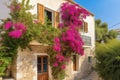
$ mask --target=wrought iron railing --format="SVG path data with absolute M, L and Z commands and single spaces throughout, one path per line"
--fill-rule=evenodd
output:
M 84 42 L 85 47 L 86 46 L 91 46 L 91 37 L 83 35 L 82 34 L 82 38 Z

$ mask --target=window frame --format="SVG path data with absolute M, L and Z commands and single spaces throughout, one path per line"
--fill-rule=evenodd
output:
M 48 65 L 48 56 L 37 56 L 37 73 L 40 74 L 45 73 L 49 71 L 48 68 L 49 68 Z M 44 71 L 44 58 L 47 58 L 47 64 L 46 62 L 47 67 L 47 71 Z M 38 65 L 40 65 L 41 64 L 41 72 L 38 71 Z M 38 58 L 41 58 L 41 63 L 39 63 L 38 62 Z
M 81 26 L 80 31 L 84 33 L 88 33 L 89 29 L 88 31 L 88 23 L 85 21 L 83 21 L 83 25 Z
M 44 23 L 45 21 L 45 10 L 51 12 L 52 16 L 52 26 L 54 26 L 54 11 L 52 9 L 45 7 L 44 8 Z
M 92 56 L 88 56 L 88 63 L 92 63 Z

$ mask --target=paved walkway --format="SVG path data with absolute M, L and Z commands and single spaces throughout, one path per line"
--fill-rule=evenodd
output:
M 96 71 L 93 70 L 86 78 L 80 80 L 100 80 L 98 75 Z
M 101 80 L 96 71 L 94 70 L 93 70 L 89 73 L 87 73 L 89 74 L 85 76 L 81 78 L 80 77 L 80 76 L 75 77 L 74 80 Z

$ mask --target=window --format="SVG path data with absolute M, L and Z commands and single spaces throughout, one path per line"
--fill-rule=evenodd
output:
M 81 27 L 80 31 L 87 33 L 88 33 L 88 23 L 87 22 L 83 22 L 83 26 Z
M 38 71 L 37 69 L 38 73 L 48 72 L 48 57 L 46 56 L 38 56 L 37 59 L 37 67 Z
M 44 13 L 44 19 L 45 21 L 44 22 L 49 25 L 52 25 L 52 12 L 51 12 L 47 10 L 44 11 L 45 15 Z
M 48 21 L 47 25 L 48 24 L 49 24 L 55 27 L 58 27 L 58 25 L 60 21 L 59 18 L 60 20 L 59 16 L 59 12 L 52 10 L 48 8 L 44 7 L 44 5 L 40 4 L 38 4 L 38 10 L 37 8 L 38 12 L 37 10 L 38 14 L 38 18 L 39 22 L 41 22 L 43 24 L 47 22 Z M 47 20 L 46 21 L 46 19 L 47 19 Z
M 92 57 L 90 56 L 88 56 L 88 62 L 91 63 L 92 61 Z
M 77 64 L 76 55 L 73 55 L 73 70 L 76 71 L 77 69 Z
M 93 45 L 91 43 L 91 37 L 83 35 L 81 35 L 82 38 L 84 42 L 84 45 L 89 46 Z

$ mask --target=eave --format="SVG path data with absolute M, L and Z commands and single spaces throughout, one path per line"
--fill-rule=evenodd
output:
M 81 5 L 77 3 L 73 0 L 65 0 L 63 1 L 67 1 L 73 4 L 77 4 L 81 7 L 88 11 L 92 17 L 93 15 L 94 17 L 94 14 L 85 8 L 81 6 Z

